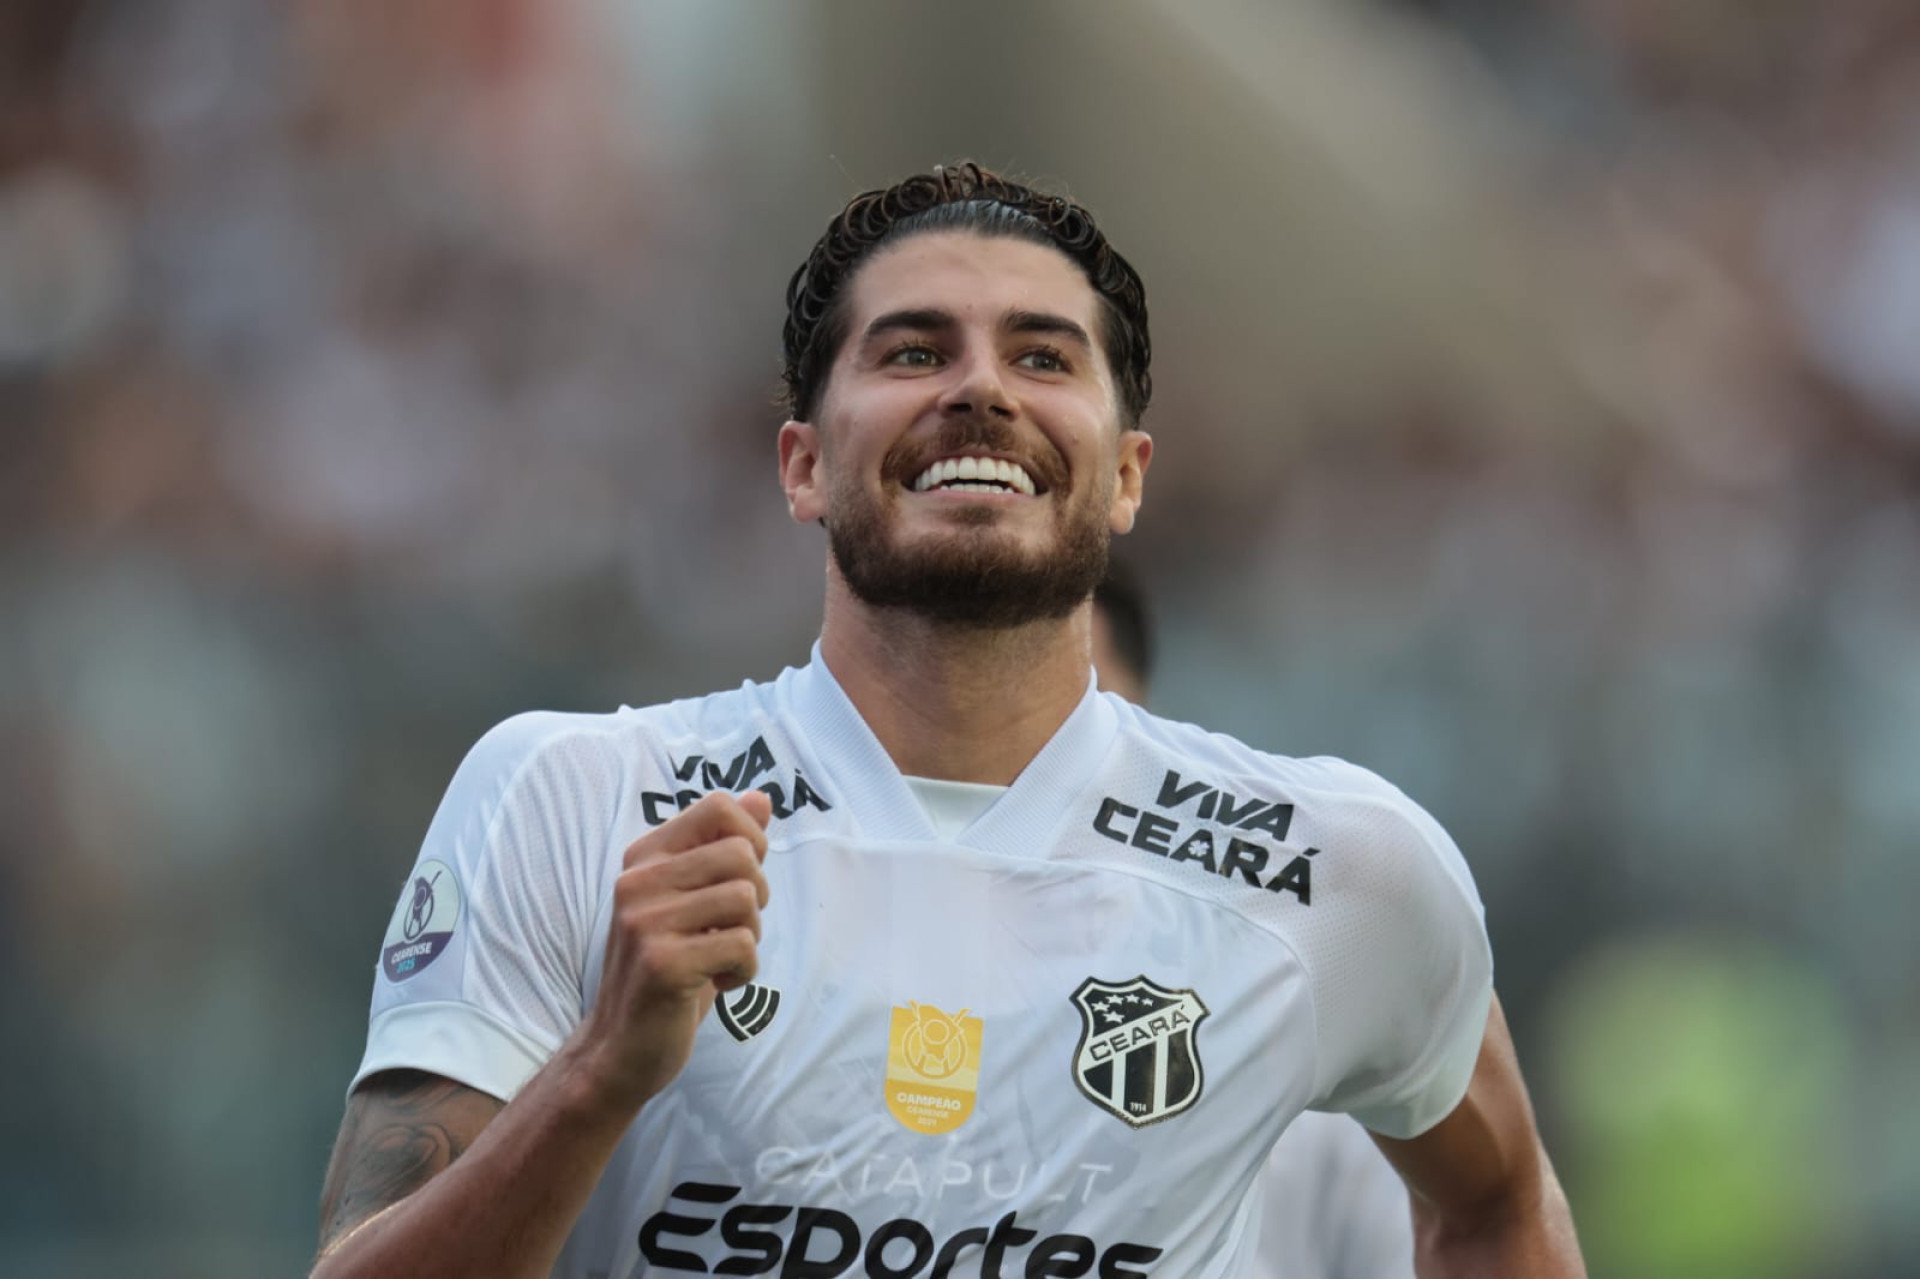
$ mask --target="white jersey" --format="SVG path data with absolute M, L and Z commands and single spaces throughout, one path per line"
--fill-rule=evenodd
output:
M 1282 1129 L 1305 1108 L 1345 1111 L 1389 1136 L 1417 1135 L 1448 1113 L 1466 1090 L 1490 1003 L 1490 961 L 1478 899 L 1461 856 L 1433 819 L 1373 773 L 1333 759 L 1281 759 L 1092 690 L 1012 786 L 956 838 L 939 839 L 908 785 L 817 655 L 809 666 L 727 693 L 602 716 L 529 713 L 496 727 L 468 755 L 442 803 L 381 950 L 362 1077 L 393 1067 L 432 1071 L 508 1101 L 578 1025 L 598 989 L 614 880 L 626 846 L 711 789 L 764 789 L 773 801 L 759 975 L 701 1023 L 687 1069 L 640 1112 L 593 1193 L 554 1271 L 571 1279 L 649 1275 L 1214 1277 L 1255 1275 L 1261 1205 L 1254 1181 Z
M 1250 1273 L 1262 1279 L 1414 1279 L 1410 1199 L 1403 1182 L 1360 1125 L 1343 1116 L 1309 1111 L 1297 1117 L 1280 1137 L 1260 1178 L 1258 1193 L 1262 1209 L 1257 1265 Z

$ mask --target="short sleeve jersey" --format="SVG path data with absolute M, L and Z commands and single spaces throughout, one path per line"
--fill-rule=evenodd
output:
M 772 799 L 763 940 L 754 984 L 721 997 L 699 1027 L 689 1065 L 631 1125 L 569 1238 L 556 1275 L 1009 1276 L 1194 1279 L 1257 1274 L 1260 1168 L 1288 1121 L 1307 1108 L 1346 1112 L 1385 1135 L 1413 1136 L 1443 1118 L 1465 1092 L 1490 999 L 1490 960 L 1478 898 L 1460 853 L 1430 816 L 1375 774 L 1335 759 L 1284 759 L 1146 712 L 1093 688 L 1012 786 L 955 838 L 939 839 L 902 777 L 817 654 L 808 666 L 730 692 L 602 716 L 527 713 L 490 731 L 463 762 L 432 824 L 381 946 L 361 1078 L 392 1067 L 432 1071 L 508 1101 L 573 1031 L 597 994 L 615 879 L 628 845 L 710 790 L 763 789 Z

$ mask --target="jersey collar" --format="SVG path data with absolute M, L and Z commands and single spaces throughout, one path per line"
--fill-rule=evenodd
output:
M 783 704 L 793 738 L 810 758 L 809 770 L 824 779 L 846 804 L 846 817 L 862 838 L 925 841 L 937 838 L 922 807 L 889 756 L 826 665 L 816 641 L 808 666 L 786 672 Z M 1072 713 L 1001 797 L 957 837 L 959 844 L 1031 858 L 1051 845 L 1045 837 L 1072 809 L 1071 801 L 1089 784 L 1116 736 L 1118 717 L 1106 695 L 1099 693 L 1090 668 L 1087 689 Z

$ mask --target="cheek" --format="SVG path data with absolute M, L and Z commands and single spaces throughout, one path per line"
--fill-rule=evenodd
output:
M 1117 417 L 1108 398 L 1082 383 L 1048 388 L 1035 394 L 1028 404 L 1035 417 L 1061 452 L 1079 465 L 1087 465 L 1117 438 Z
M 838 404 L 831 419 L 830 435 L 834 446 L 829 452 L 837 464 L 851 463 L 854 470 L 875 462 L 904 435 L 903 424 L 913 421 L 919 406 L 908 395 L 877 390 Z
M 1055 443 L 1078 476 L 1097 478 L 1104 484 L 1109 473 L 1116 469 L 1112 430 L 1104 422 L 1095 417 L 1081 415 L 1065 420 L 1055 434 Z

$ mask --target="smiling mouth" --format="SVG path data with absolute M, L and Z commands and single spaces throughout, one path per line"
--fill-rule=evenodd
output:
M 1005 493 L 1035 496 L 1041 491 L 1028 472 L 1017 463 L 991 457 L 966 456 L 946 458 L 931 464 L 915 477 L 908 488 L 915 493 L 935 491 Z

